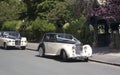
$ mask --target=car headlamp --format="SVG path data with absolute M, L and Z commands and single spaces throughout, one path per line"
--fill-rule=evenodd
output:
M 75 50 L 75 46 L 74 47 L 73 45 L 72 50 Z
M 8 40 L 8 42 L 13 42 L 10 40 Z
M 87 50 L 87 47 L 85 45 L 84 50 Z

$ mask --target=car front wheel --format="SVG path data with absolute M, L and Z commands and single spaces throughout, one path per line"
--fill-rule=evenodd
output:
M 84 61 L 84 62 L 88 62 L 89 60 L 89 58 L 85 58 Z
M 45 52 L 41 46 L 39 49 L 39 56 L 42 57 L 45 55 Z
M 22 50 L 25 50 L 26 48 L 26 46 L 21 47 Z
M 5 42 L 4 45 L 4 49 L 6 49 L 7 51 L 8 47 L 6 43 Z
M 62 53 L 60 55 L 62 59 L 62 61 L 67 61 L 68 57 L 65 51 L 64 50 L 60 52 Z

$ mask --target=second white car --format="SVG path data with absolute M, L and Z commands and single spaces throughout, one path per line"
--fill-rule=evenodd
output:
M 25 37 L 21 37 L 19 32 L 13 31 L 4 31 L 0 32 L 0 46 L 4 48 L 5 49 L 9 49 L 11 47 L 15 47 L 23 49 L 25 49 L 27 44 L 27 38 Z

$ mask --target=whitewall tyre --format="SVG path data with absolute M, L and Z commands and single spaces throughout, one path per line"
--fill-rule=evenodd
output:
M 22 50 L 25 50 L 26 48 L 26 46 L 21 47 Z
M 39 50 L 39 56 L 42 57 L 45 55 L 44 52 L 43 48 L 40 47 Z
M 7 47 L 6 43 L 4 43 L 4 49 L 7 50 L 8 50 L 8 45 Z
M 68 60 L 68 57 L 65 51 L 63 50 L 61 53 L 62 62 L 63 60 L 64 62 Z

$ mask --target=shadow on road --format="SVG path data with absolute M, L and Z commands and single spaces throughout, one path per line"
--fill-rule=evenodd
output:
M 74 59 L 69 59 L 66 61 L 62 61 L 62 59 L 58 56 L 48 56 L 40 57 L 39 55 L 35 55 L 35 57 L 46 58 L 44 59 L 49 59 L 61 62 L 68 63 L 79 62 L 83 62 L 85 61 Z
M 23 49 L 12 47 L 7 48 L 9 49 L 4 49 L 3 47 L 0 47 L 0 50 L 21 50 Z

